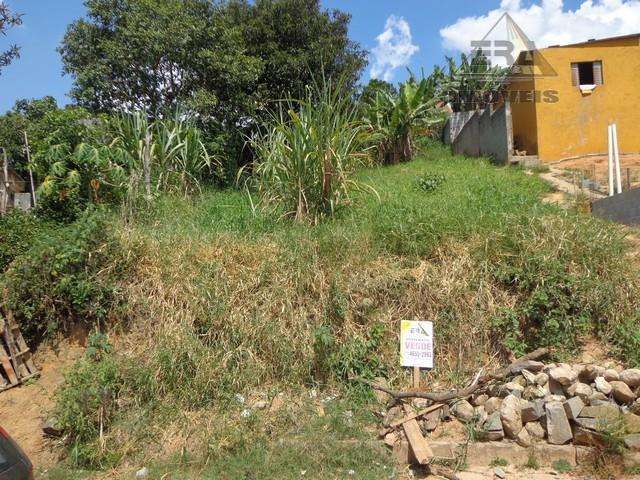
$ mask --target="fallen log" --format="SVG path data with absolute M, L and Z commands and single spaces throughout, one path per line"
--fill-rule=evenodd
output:
M 359 378 L 353 379 L 369 386 L 374 389 L 386 393 L 392 397 L 397 401 L 402 399 L 413 398 L 423 398 L 438 403 L 442 403 L 461 398 L 467 398 L 491 381 L 502 380 L 517 371 L 519 366 L 524 363 L 532 360 L 536 360 L 549 354 L 550 350 L 547 348 L 541 348 L 521 357 L 505 368 L 500 370 L 496 373 L 485 375 L 478 374 L 470 385 L 462 389 L 446 392 L 428 392 L 416 390 L 404 391 L 398 391 L 387 388 L 365 379 Z

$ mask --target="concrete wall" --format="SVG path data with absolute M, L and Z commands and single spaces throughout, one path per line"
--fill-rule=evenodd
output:
M 544 62 L 552 66 L 556 75 L 536 76 L 534 91 L 543 98 L 535 104 L 537 148 L 540 159 L 546 162 L 590 154 L 607 154 L 607 124 L 616 122 L 618 130 L 620 153 L 640 153 L 640 136 L 637 129 L 640 124 L 640 110 L 637 105 L 640 94 L 640 45 L 638 37 L 632 37 L 570 46 L 546 48 L 534 53 L 534 63 L 539 66 Z M 589 61 L 602 61 L 603 84 L 598 86 L 589 94 L 583 94 L 578 86 L 572 86 L 571 63 Z M 514 132 L 524 138 L 523 132 L 531 131 L 530 122 L 514 116 Z M 554 96 L 544 96 L 549 91 L 555 92 Z M 554 98 L 558 101 L 548 101 Z
M 592 212 L 594 216 L 628 225 L 640 225 L 640 189 L 633 189 L 622 193 L 596 201 L 592 203 Z
M 452 149 L 455 154 L 462 154 L 473 157 L 486 156 L 499 163 L 508 163 L 512 157 L 513 151 L 512 124 L 510 106 L 508 101 L 494 110 L 491 106 L 484 109 L 471 112 L 457 112 L 450 115 L 444 130 L 445 142 L 452 145 Z

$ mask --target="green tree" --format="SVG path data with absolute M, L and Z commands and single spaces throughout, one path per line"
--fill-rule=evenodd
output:
M 398 91 L 396 87 L 392 84 L 383 80 L 377 79 L 371 79 L 368 84 L 363 87 L 361 92 L 359 96 L 359 101 L 364 104 L 368 104 L 372 102 L 375 98 L 378 92 L 385 93 L 391 95 L 397 95 Z
M 27 162 L 24 140 L 24 132 L 27 132 L 30 140 L 35 140 L 38 132 L 44 133 L 40 125 L 47 113 L 54 111 L 58 109 L 56 101 L 53 97 L 48 96 L 41 99 L 23 99 L 16 101 L 14 107 L 4 115 L 0 116 L 0 146 L 6 149 L 13 168 L 22 173 L 26 172 Z
M 258 79 L 261 61 L 246 54 L 240 27 L 226 24 L 218 6 L 207 0 L 86 0 L 87 18 L 75 21 L 68 28 L 60 48 L 65 72 L 74 76 L 74 85 L 70 94 L 79 104 L 93 111 L 103 112 L 121 109 L 142 110 L 154 116 L 179 104 L 196 104 L 200 110 L 226 117 L 245 109 L 251 102 L 245 91 Z
M 0 36 L 4 36 L 10 28 L 20 25 L 22 22 L 22 16 L 19 14 L 13 13 L 4 2 L 0 2 Z M 19 57 L 20 50 L 18 46 L 12 44 L 8 49 L 0 52 L 0 74 L 2 68 L 10 64 L 15 58 Z
M 250 120 L 290 93 L 301 97 L 316 73 L 323 70 L 329 76 L 347 71 L 354 83 L 365 64 L 365 53 L 348 38 L 349 14 L 321 9 L 320 0 L 233 0 L 217 3 L 206 0 L 86 0 L 87 18 L 78 20 L 70 25 L 60 48 L 65 72 L 74 76 L 72 96 L 79 104 L 95 111 L 111 111 L 122 107 L 144 110 L 154 115 L 181 104 L 196 110 L 201 121 L 213 121 L 223 130 L 240 125 L 252 125 Z

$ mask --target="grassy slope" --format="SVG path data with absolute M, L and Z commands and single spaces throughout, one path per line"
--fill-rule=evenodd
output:
M 238 418 L 242 407 L 233 402 L 235 393 L 272 395 L 283 390 L 293 398 L 308 398 L 304 389 L 321 383 L 345 392 L 346 377 L 353 375 L 384 375 L 397 386 L 409 379 L 397 365 L 397 330 L 401 318 L 430 318 L 436 325 L 438 368 L 433 378 L 435 386 L 462 382 L 506 343 L 511 350 L 553 341 L 572 349 L 575 334 L 595 329 L 607 339 L 636 306 L 626 303 L 636 286 L 621 256 L 625 249 L 615 230 L 582 216 L 564 213 L 539 201 L 549 188 L 536 177 L 513 168 L 497 168 L 484 161 L 451 156 L 444 148 L 433 146 L 412 163 L 361 171 L 360 180 L 374 188 L 379 196 L 357 194 L 348 209 L 314 227 L 287 222 L 253 211 L 247 195 L 233 191 L 210 191 L 194 201 L 166 197 L 150 212 L 122 230 L 124 244 L 145 245 L 134 275 L 123 288 L 130 328 L 117 344 L 121 409 L 113 412 L 111 432 L 106 436 L 107 456 L 89 441 L 85 446 L 92 461 L 104 466 L 126 459 L 164 458 L 181 449 L 205 478 L 247 478 L 244 464 L 249 461 L 258 478 L 297 478 L 304 465 L 315 465 L 308 478 L 343 477 L 346 470 L 355 468 L 357 478 L 377 478 L 391 466 L 388 457 L 372 449 L 335 444 L 338 439 L 374 437 L 363 430 L 369 420 L 361 392 L 348 386 L 345 397 L 320 418 L 312 412 L 317 402 L 304 402 L 276 421 L 269 415 L 257 415 L 250 429 Z M 441 173 L 445 182 L 432 193 L 417 188 L 417 176 Z M 156 443 L 169 431 L 193 437 L 172 450 Z M 354 424 L 345 421 L 344 410 L 362 410 Z M 284 449 L 277 443 L 281 438 L 302 440 Z M 66 392 L 87 389 L 85 376 Z M 522 325 L 539 335 L 531 339 L 518 330 Z M 169 471 L 186 470 L 170 461 Z

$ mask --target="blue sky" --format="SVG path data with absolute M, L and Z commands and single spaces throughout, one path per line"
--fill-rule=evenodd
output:
M 569 42 L 640 31 L 640 0 L 594 0 L 590 2 L 577 0 L 322 0 L 326 8 L 339 8 L 352 14 L 351 37 L 373 53 L 374 72 L 378 77 L 397 81 L 405 78 L 406 66 L 417 72 L 423 67 L 428 71 L 436 64 L 442 63 L 445 54 L 453 54 L 487 31 L 502 11 L 508 10 L 534 41 L 548 44 Z M 67 95 L 72 82 L 71 78 L 62 76 L 60 59 L 56 50 L 69 23 L 84 14 L 83 0 L 57 0 L 50 2 L 39 0 L 4 0 L 12 9 L 24 13 L 24 25 L 11 31 L 7 37 L 0 37 L 0 50 L 11 42 L 22 46 L 22 57 L 1 72 L 0 79 L 0 113 L 11 108 L 17 99 L 53 95 L 62 105 L 69 102 Z M 362 78 L 367 82 L 371 75 L 371 70 L 367 70 Z M 378 38 L 387 29 L 385 36 Z

